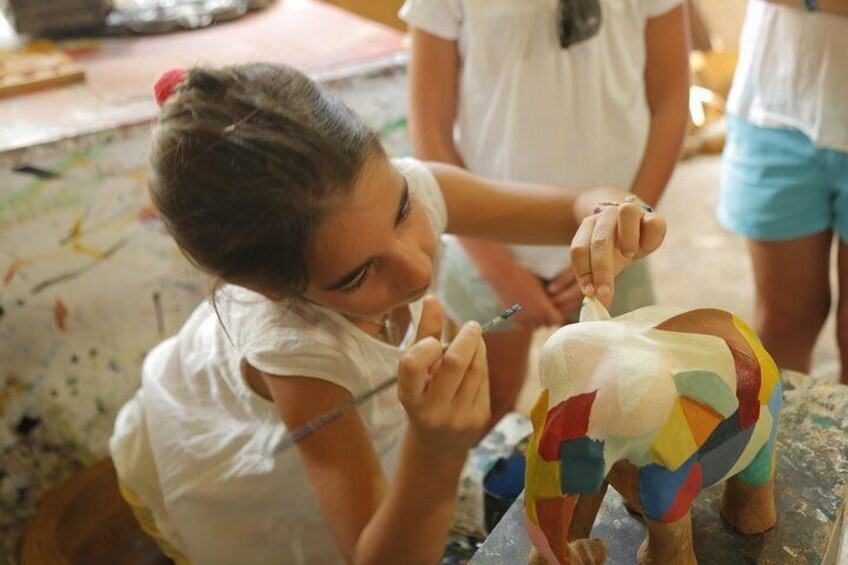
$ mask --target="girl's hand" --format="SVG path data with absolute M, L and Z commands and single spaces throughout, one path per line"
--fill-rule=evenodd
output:
M 599 212 L 586 218 L 581 224 L 572 241 L 571 252 L 572 264 L 582 291 L 587 297 L 596 297 L 609 309 L 614 291 L 614 278 L 631 260 L 642 258 L 657 249 L 664 239 L 666 231 L 666 223 L 664 219 L 632 203 L 624 202 L 616 205 L 601 205 Z
M 420 445 L 438 457 L 446 456 L 464 459 L 468 451 L 482 436 L 491 417 L 486 352 L 480 325 L 475 322 L 465 323 L 444 354 L 438 337 L 441 333 L 443 314 L 437 298 L 426 297 L 416 343 L 412 345 L 400 361 L 398 391 L 399 398 L 409 415 L 411 434 Z
M 504 309 L 514 304 L 521 304 L 522 308 L 521 315 L 514 318 L 517 324 L 529 330 L 550 326 L 562 326 L 565 322 L 565 318 L 545 289 L 542 282 L 531 272 L 517 265 L 513 265 L 510 271 L 502 272 L 496 280 L 488 281 Z

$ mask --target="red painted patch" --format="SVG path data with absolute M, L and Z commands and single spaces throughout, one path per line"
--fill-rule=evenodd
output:
M 701 466 L 698 461 L 694 461 L 690 468 L 688 475 L 684 483 L 680 488 L 674 500 L 664 515 L 662 516 L 661 521 L 666 522 L 674 522 L 680 519 L 689 511 L 691 503 L 697 496 L 701 490 L 702 474 Z
M 578 499 L 578 495 L 570 495 L 564 497 L 560 497 L 536 501 L 536 510 L 539 526 L 547 539 L 551 549 L 558 560 L 562 564 L 569 564 L 569 551 L 568 546 L 569 532 L 575 506 Z
M 761 382 L 760 367 L 752 352 L 748 354 L 731 346 L 730 348 L 736 368 L 737 378 L 737 387 L 736 394 L 739 402 L 738 415 L 740 429 L 745 429 L 758 421 L 760 412 L 759 393 Z
M 564 441 L 575 439 L 586 435 L 592 405 L 598 390 L 578 395 L 570 398 L 552 408 L 548 413 L 544 429 L 539 443 L 538 452 L 545 461 L 559 461 L 560 444 Z
M 739 428 L 744 429 L 756 422 L 759 416 L 760 406 L 758 398 L 761 380 L 760 368 L 754 351 L 733 323 L 733 316 L 728 312 L 715 309 L 697 309 L 671 318 L 657 325 L 656 329 L 661 330 L 710 335 L 723 339 L 727 345 L 734 360 L 737 378 L 736 394 L 739 402 Z
M 65 305 L 61 299 L 56 299 L 54 303 L 54 319 L 56 324 L 60 331 L 66 331 L 66 320 L 68 311 Z

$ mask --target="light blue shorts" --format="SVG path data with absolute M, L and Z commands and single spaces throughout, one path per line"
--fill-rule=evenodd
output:
M 799 238 L 830 230 L 837 232 L 843 241 L 848 241 L 848 153 L 816 147 L 802 132 L 792 129 L 758 127 L 737 116 L 727 116 L 728 136 L 722 159 L 721 192 L 717 218 L 726 229 L 758 241 L 779 241 Z
M 471 320 L 486 321 L 497 315 L 504 309 L 489 285 L 479 274 L 461 244 L 454 238 L 446 238 L 444 242 L 440 267 L 438 293 L 448 317 L 453 321 L 459 323 Z M 616 316 L 656 302 L 646 258 L 635 262 L 616 278 L 611 314 Z M 515 321 L 511 320 L 497 326 L 493 331 L 501 331 L 516 327 Z M 575 312 L 571 317 L 575 322 L 579 312 Z

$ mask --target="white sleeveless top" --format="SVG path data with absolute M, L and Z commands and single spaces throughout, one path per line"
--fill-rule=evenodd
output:
M 558 0 L 406 0 L 399 15 L 406 23 L 438 37 L 456 42 L 461 62 L 456 128 L 456 146 L 465 166 L 476 174 L 495 179 L 584 187 L 611 185 L 629 189 L 642 162 L 650 128 L 650 113 L 646 96 L 644 74 L 646 59 L 645 28 L 649 20 L 673 10 L 683 0 L 600 0 L 603 21 L 596 36 L 565 49 L 560 47 L 556 23 Z M 508 245 L 515 262 L 544 278 L 553 278 L 571 265 L 568 246 Z
M 161 343 L 144 359 L 141 388 L 119 413 L 109 446 L 120 480 L 136 493 L 153 515 L 160 533 L 195 564 L 320 564 L 344 561 L 320 510 L 296 449 L 269 456 L 269 451 L 286 431 L 274 404 L 258 395 L 245 383 L 244 362 L 268 373 L 312 377 L 332 382 L 357 395 L 396 374 L 399 358 L 414 336 L 421 312 L 421 300 L 410 305 L 412 324 L 400 346 L 392 346 L 370 336 L 333 311 L 315 305 L 275 303 L 243 288 L 231 286 L 224 289 L 217 306 L 232 344 L 209 302 L 201 303 L 177 335 Z M 406 416 L 393 387 L 358 407 L 359 413 L 387 474 L 391 476 L 404 433 Z M 441 235 L 448 221 L 443 196 L 431 172 L 415 159 L 397 159 L 393 164 L 408 177 L 410 189 L 426 210 L 434 230 Z
M 727 105 L 728 111 L 762 127 L 800 129 L 816 146 L 848 152 L 848 17 L 818 12 L 809 13 L 798 7 L 778 5 L 761 0 L 751 0 L 748 5 L 740 41 L 740 53 Z

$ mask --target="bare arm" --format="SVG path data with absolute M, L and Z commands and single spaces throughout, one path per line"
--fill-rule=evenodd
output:
M 595 296 L 595 290 L 605 288 L 611 292 L 608 296 L 598 295 L 608 307 L 613 287 L 613 279 L 631 259 L 645 256 L 657 248 L 665 237 L 665 220 L 632 204 L 604 207 L 599 213 L 599 204 L 604 201 L 623 202 L 630 193 L 611 187 L 581 189 L 483 179 L 459 168 L 431 162 L 430 167 L 437 179 L 444 195 L 448 212 L 447 232 L 492 240 L 541 245 L 571 244 L 572 262 L 581 288 L 586 295 Z
M 642 162 L 631 188 L 632 192 L 650 205 L 656 207 L 678 160 L 688 120 L 689 69 L 684 6 L 682 5 L 647 22 L 645 34 L 647 57 L 645 72 L 646 93 L 651 115 L 651 122 L 648 140 Z
M 399 369 L 398 395 L 411 418 L 393 482 L 387 481 L 368 433 L 357 412 L 352 410 L 298 443 L 297 448 L 324 516 L 347 561 L 361 565 L 396 562 L 402 554 L 404 563 L 421 564 L 437 563 L 443 552 L 455 503 L 457 484 L 468 450 L 481 436 L 490 416 L 485 351 L 478 324 L 466 325 L 443 357 L 441 343 L 432 337 L 441 331 L 442 313 L 431 297 L 426 301 L 419 332 L 420 340 L 406 353 Z M 350 393 L 337 385 L 317 379 L 263 374 L 263 378 L 283 420 L 290 430 L 350 400 Z

